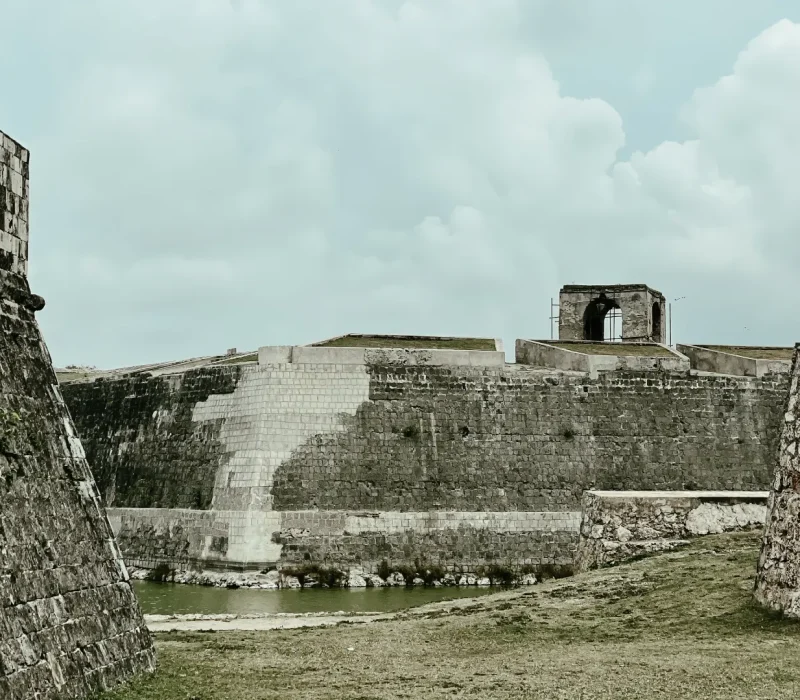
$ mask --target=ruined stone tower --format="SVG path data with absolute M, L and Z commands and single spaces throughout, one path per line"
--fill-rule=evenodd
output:
M 559 340 L 607 341 L 605 320 L 610 313 L 621 316 L 620 340 L 627 342 L 653 342 L 665 344 L 666 340 L 665 296 L 644 284 L 626 285 L 567 285 L 561 289 L 559 297 Z
M 30 291 L 27 279 L 28 239 L 28 151 L 0 131 L 0 698 L 7 700 L 82 698 L 104 689 L 135 672 L 153 669 L 155 659 L 152 644 L 80 443 L 60 393 L 51 360 L 33 315 L 45 302 Z
M 755 587 L 755 597 L 763 605 L 788 617 L 800 619 L 800 343 L 795 350 L 788 399 L 780 441 L 778 465 L 772 485 L 768 505 L 766 522 Z

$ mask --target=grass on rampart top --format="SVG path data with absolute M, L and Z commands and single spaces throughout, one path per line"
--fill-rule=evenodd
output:
M 654 345 L 631 343 L 605 342 L 595 343 L 558 341 L 542 341 L 551 345 L 576 352 L 587 354 L 623 356 L 666 357 L 675 357 L 670 351 L 658 345 Z
M 480 700 L 530 698 L 603 700 L 748 699 L 800 698 L 800 624 L 776 618 L 752 604 L 751 594 L 759 543 L 759 533 L 701 537 L 684 550 L 643 559 L 630 564 L 475 599 L 429 605 L 402 614 L 387 622 L 265 632 L 175 633 L 157 635 L 158 672 L 106 696 L 102 700 L 290 700 L 475 698 Z
M 495 339 L 475 338 L 445 338 L 407 337 L 395 337 L 375 335 L 354 336 L 346 336 L 314 344 L 315 347 L 354 347 L 377 348 L 439 349 L 468 350 L 495 351 Z
M 258 361 L 258 352 L 251 353 L 235 356 L 214 362 L 215 365 L 221 365 L 234 364 L 248 362 L 253 362 Z
M 754 359 L 781 360 L 792 360 L 794 349 L 789 347 L 785 348 L 756 347 L 738 346 L 727 346 L 705 345 L 706 346 L 699 346 L 707 349 Z

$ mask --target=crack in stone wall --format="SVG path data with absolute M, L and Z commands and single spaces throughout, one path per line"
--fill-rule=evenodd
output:
M 792 618 L 800 618 L 800 344 L 795 350 L 788 396 L 786 401 L 779 450 L 776 451 L 778 462 L 772 483 L 768 504 L 766 522 L 755 587 L 755 597 L 764 606 Z

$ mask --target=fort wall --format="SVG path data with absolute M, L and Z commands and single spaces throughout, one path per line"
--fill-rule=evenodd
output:
M 467 351 L 443 365 L 439 351 L 375 350 L 360 348 L 262 348 L 257 362 L 197 369 L 174 375 L 74 382 L 62 387 L 127 559 L 142 566 L 166 560 L 180 566 L 245 568 L 301 562 L 371 569 L 383 560 L 396 564 L 430 560 L 454 569 L 494 562 L 515 565 L 571 562 L 577 546 L 582 492 L 586 489 L 686 490 L 760 490 L 770 481 L 787 383 L 786 374 L 756 378 L 713 376 L 684 372 L 621 370 L 590 375 L 498 363 L 491 352 Z
M 788 617 L 800 619 L 800 344 L 795 349 L 789 390 L 782 414 L 782 426 L 777 467 L 771 483 L 771 490 L 768 503 L 765 529 L 759 561 L 755 590 L 755 597 L 761 604 Z
M 614 565 L 654 552 L 670 550 L 685 544 L 694 536 L 759 528 L 764 525 L 768 492 L 706 491 L 589 491 L 584 492 L 581 519 L 580 537 L 575 567 L 579 572 Z
M 25 275 L 27 267 L 28 151 L 0 132 L 0 374 L 0 699 L 13 700 L 83 698 L 105 689 L 133 673 L 153 668 L 155 652 L 132 591 L 127 571 L 106 516 L 79 439 L 62 398 L 48 352 L 33 314 L 44 306 L 44 300 L 31 292 Z

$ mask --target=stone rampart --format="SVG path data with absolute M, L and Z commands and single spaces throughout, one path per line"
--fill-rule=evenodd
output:
M 701 371 L 733 375 L 759 377 L 763 377 L 770 374 L 788 373 L 791 368 L 791 360 L 786 360 L 763 357 L 748 357 L 700 346 L 678 344 L 677 349 L 690 360 L 692 368 Z
M 67 383 L 63 389 L 113 518 L 126 556 L 133 561 L 157 561 L 159 550 L 207 567 L 302 561 L 344 565 L 359 559 L 366 568 L 383 558 L 398 563 L 437 559 L 452 567 L 517 556 L 518 561 L 555 562 L 575 555 L 582 492 L 586 489 L 687 489 L 750 490 L 768 487 L 787 377 L 754 378 L 698 376 L 688 373 L 613 371 L 593 379 L 583 373 L 545 370 L 519 365 L 477 366 L 471 357 L 459 364 L 443 365 L 429 359 L 435 351 L 395 351 L 312 347 L 329 355 L 297 354 L 298 348 L 261 348 L 259 363 L 197 369 L 182 374 Z M 564 514 L 558 528 L 540 527 L 546 514 Z M 492 352 L 474 352 L 492 361 Z M 306 524 L 288 526 L 293 517 Z
M 788 397 L 782 417 L 782 431 L 779 448 L 776 452 L 778 463 L 771 486 L 765 530 L 759 562 L 754 596 L 763 605 L 788 617 L 800 619 L 800 344 L 795 350 Z
M 672 549 L 688 542 L 689 537 L 763 527 L 766 511 L 768 492 L 706 491 L 590 491 L 584 492 L 579 544 L 575 564 L 577 570 L 582 571 L 618 564 L 645 554 Z
M 49 355 L 33 314 L 44 306 L 44 300 L 31 293 L 25 275 L 27 256 L 27 151 L 0 132 L 0 400 L 0 699 L 13 700 L 83 698 L 109 687 L 133 673 L 153 668 L 155 652 L 132 591 L 125 565 L 115 541 L 82 448 L 61 395 Z

